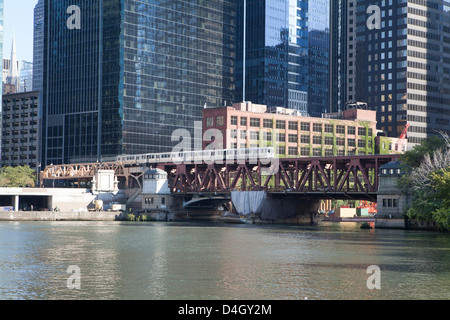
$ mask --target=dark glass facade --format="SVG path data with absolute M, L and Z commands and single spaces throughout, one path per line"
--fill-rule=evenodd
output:
M 243 93 L 244 9 L 244 2 L 240 0 L 238 10 L 238 38 L 236 72 L 236 83 L 238 99 L 271 106 L 280 106 L 289 108 L 313 115 L 319 115 L 328 108 L 329 58 L 329 1 L 323 0 L 286 0 L 282 1 L 272 0 L 247 0 L 246 15 L 245 98 Z
M 330 112 L 339 112 L 343 111 L 347 102 L 347 44 L 348 26 L 347 22 L 348 12 L 348 5 L 347 0 L 336 0 L 330 2 L 330 10 L 331 14 L 330 19 L 330 88 Z
M 85 1 L 47 0 L 45 8 L 45 48 L 43 105 L 44 117 L 44 163 L 67 163 L 109 160 L 120 154 L 130 154 L 170 151 L 177 142 L 171 142 L 173 130 L 184 128 L 193 131 L 195 121 L 201 121 L 201 111 L 205 105 L 217 107 L 235 100 L 234 71 L 236 32 L 236 2 L 215 0 L 175 1 L 99 0 Z M 81 29 L 68 29 L 66 23 L 70 15 L 65 12 L 70 5 L 78 5 L 81 9 Z

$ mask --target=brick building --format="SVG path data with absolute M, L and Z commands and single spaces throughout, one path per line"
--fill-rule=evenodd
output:
M 376 111 L 354 109 L 332 114 L 323 114 L 324 118 L 303 117 L 294 110 L 277 107 L 268 109 L 266 106 L 249 103 L 237 103 L 230 107 L 212 108 L 204 108 L 203 113 L 203 134 L 210 129 L 216 129 L 221 131 L 223 138 L 222 147 L 227 149 L 238 148 L 248 148 L 273 146 L 276 153 L 281 157 L 316 156 L 335 156 L 375 154 L 376 124 Z M 203 141 L 203 149 L 212 142 Z

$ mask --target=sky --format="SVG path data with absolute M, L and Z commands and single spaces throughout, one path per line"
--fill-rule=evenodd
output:
M 4 0 L 4 23 L 3 54 L 3 58 L 10 58 L 12 41 L 14 30 L 15 32 L 17 57 L 19 61 L 25 60 L 26 61 L 33 62 L 33 36 L 34 14 L 34 8 L 38 0 Z

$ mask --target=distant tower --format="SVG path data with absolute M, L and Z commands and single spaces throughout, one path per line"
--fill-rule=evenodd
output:
M 16 51 L 15 37 L 15 33 L 14 33 L 12 42 L 11 57 L 11 63 L 7 79 L 7 83 L 15 85 L 16 91 L 17 92 L 21 91 L 20 90 L 20 79 L 19 66 L 19 62 L 17 58 Z

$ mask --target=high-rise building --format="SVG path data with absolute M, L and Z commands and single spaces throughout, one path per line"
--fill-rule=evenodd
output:
M 39 145 L 40 128 L 38 115 L 39 97 L 39 92 L 28 91 L 23 93 L 4 94 L 2 101 L 2 113 L 1 117 L 2 131 L 1 140 L 2 152 L 0 162 L 0 167 L 9 166 L 22 166 L 27 165 L 37 171 L 39 167 L 39 154 L 40 150 Z
M 34 63 L 23 60 L 21 61 L 20 74 L 20 92 L 23 92 L 32 91 L 33 85 L 33 64 Z
M 237 29 L 238 35 L 236 74 L 236 82 L 238 99 L 269 106 L 276 106 L 289 108 L 314 116 L 319 116 L 329 110 L 329 18 L 330 0 L 247 0 L 239 2 L 238 7 Z
M 49 0 L 44 2 L 44 49 L 42 105 L 43 119 L 43 164 L 52 164 L 109 160 L 120 154 L 133 154 L 170 151 L 177 143 L 170 140 L 174 131 L 181 128 L 193 131 L 195 121 L 201 121 L 204 106 L 223 106 L 228 101 L 234 101 L 234 75 L 236 6 L 234 1 L 213 0 L 173 1 L 101 0 Z
M 346 109 L 346 104 L 356 102 L 354 89 L 355 65 L 356 54 L 355 50 L 356 32 L 356 0 L 338 0 L 331 1 L 330 8 L 330 88 L 330 112 L 340 112 Z
M 334 26 L 344 28 L 343 34 L 347 33 L 347 41 L 341 49 L 342 56 L 332 58 L 333 73 L 339 75 L 334 66 L 341 66 L 341 77 L 346 74 L 347 101 L 360 101 L 367 102 L 368 108 L 377 111 L 378 129 L 383 130 L 388 137 L 400 137 L 406 125 L 410 124 L 408 135 L 409 148 L 438 131 L 450 132 L 450 0 L 430 0 L 422 1 L 414 0 L 402 1 L 384 0 L 375 2 L 366 1 L 342 1 L 341 15 L 347 14 L 347 26 L 344 20 Z M 332 35 L 336 35 L 340 31 L 333 29 Z M 339 102 L 334 101 L 333 106 L 338 106 Z M 337 21 L 340 16 L 336 16 L 332 21 Z
M 44 48 L 44 0 L 39 0 L 34 9 L 34 19 L 33 42 L 33 72 L 32 89 L 35 91 L 41 91 L 43 87 L 43 70 Z
M 6 83 L 15 86 L 16 92 L 20 92 L 20 66 L 19 61 L 17 57 L 16 47 L 15 40 L 15 35 L 13 35 L 11 51 L 10 63 L 10 67 L 8 71 L 8 74 L 6 79 Z

